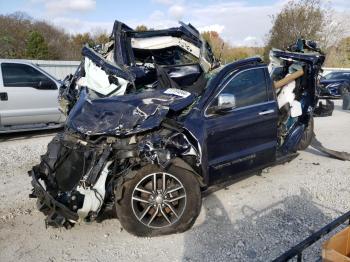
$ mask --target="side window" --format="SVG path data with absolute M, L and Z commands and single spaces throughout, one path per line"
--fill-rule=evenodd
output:
M 235 108 L 243 107 L 261 103 L 267 101 L 268 101 L 266 80 L 265 73 L 263 68 L 259 68 L 257 69 L 251 69 L 240 73 L 232 78 L 226 85 L 220 94 L 226 94 L 233 95 L 235 99 Z M 218 97 L 214 101 L 213 106 L 218 106 Z
M 23 64 L 11 63 L 2 63 L 1 66 L 3 78 L 4 86 L 7 87 L 31 87 L 40 88 L 41 83 L 43 85 L 43 89 L 55 89 L 56 87 L 55 83 L 49 78 L 34 68 L 28 65 Z

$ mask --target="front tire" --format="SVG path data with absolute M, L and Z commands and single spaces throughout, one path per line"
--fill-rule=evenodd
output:
M 177 233 L 186 231 L 193 225 L 200 212 L 201 204 L 201 193 L 199 184 L 193 173 L 173 165 L 166 171 L 155 165 L 148 165 L 138 170 L 134 178 L 126 181 L 123 185 L 123 194 L 121 199 L 115 203 L 116 209 L 121 225 L 130 233 L 139 236 L 153 236 Z

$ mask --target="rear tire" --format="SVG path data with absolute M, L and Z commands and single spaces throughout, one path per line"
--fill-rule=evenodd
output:
M 350 85 L 344 85 L 340 88 L 340 92 L 339 92 L 341 96 L 343 96 L 349 94 L 350 89 Z
M 310 116 L 309 122 L 308 125 L 304 131 L 303 135 L 298 145 L 298 150 L 304 150 L 310 145 L 312 140 L 314 137 L 314 121 L 313 116 Z
M 350 110 L 350 95 L 348 92 L 347 94 L 343 94 L 343 98 L 342 107 L 343 110 Z
M 141 236 L 145 237 L 183 232 L 191 228 L 200 212 L 201 206 L 201 193 L 199 184 L 193 173 L 173 165 L 166 171 L 156 165 L 147 165 L 138 170 L 134 178 L 123 183 L 123 194 L 121 199 L 115 203 L 116 210 L 121 224 L 128 232 L 137 236 Z M 183 197 L 177 201 L 172 199 Z M 156 188 L 153 187 L 156 183 Z

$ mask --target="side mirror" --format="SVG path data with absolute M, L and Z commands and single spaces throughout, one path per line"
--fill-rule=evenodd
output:
M 39 81 L 39 84 L 38 82 L 37 88 L 41 90 L 52 90 L 57 89 L 57 88 L 56 84 L 52 81 L 46 80 L 42 80 L 44 81 Z
M 207 113 L 210 114 L 222 114 L 236 107 L 236 100 L 234 95 L 233 94 L 223 93 L 218 96 L 218 105 L 216 106 L 212 106 L 209 108 L 208 109 Z
M 218 110 L 223 110 L 232 109 L 236 107 L 236 100 L 234 95 L 233 94 L 225 93 L 221 93 L 223 94 L 219 94 L 218 99 Z

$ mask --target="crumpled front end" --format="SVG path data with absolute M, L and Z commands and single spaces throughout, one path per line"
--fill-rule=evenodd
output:
M 33 191 L 31 197 L 37 198 L 38 207 L 46 216 L 46 224 L 57 227 L 64 226 L 68 228 L 80 221 L 91 221 L 95 219 L 105 210 L 114 206 L 114 202 L 119 200 L 122 191 L 121 182 L 130 179 L 136 174 L 136 169 L 148 164 L 156 164 L 166 169 L 176 159 L 180 157 L 193 165 L 199 166 L 200 160 L 199 147 L 186 135 L 186 130 L 182 130 L 177 127 L 172 128 L 170 123 L 164 126 L 157 131 L 120 138 L 109 136 L 100 136 L 95 139 L 83 139 L 79 136 L 66 132 L 58 135 L 49 143 L 47 153 L 41 157 L 41 163 L 33 168 L 29 173 L 32 178 Z
M 42 156 L 40 164 L 36 166 L 29 172 L 32 177 L 33 192 L 30 196 L 38 198 L 38 209 L 47 215 L 46 224 L 56 226 L 64 226 L 68 227 L 79 220 L 79 215 L 82 216 L 83 207 L 85 196 L 82 192 L 82 187 L 78 185 L 84 171 L 92 168 L 94 163 L 93 159 L 102 154 L 103 149 L 96 151 L 92 148 L 90 148 L 74 139 L 58 135 L 49 143 L 47 153 Z
M 42 156 L 41 163 L 31 170 L 33 190 L 32 197 L 38 198 L 39 209 L 47 216 L 46 220 L 49 225 L 68 227 L 81 220 L 90 221 L 96 218 L 104 209 L 112 206 L 120 198 L 122 182 L 132 178 L 140 167 L 149 164 L 155 164 L 165 169 L 174 161 L 187 169 L 193 170 L 200 166 L 201 156 L 198 142 L 181 126 L 180 121 L 190 110 L 206 86 L 207 73 L 217 66 L 209 45 L 201 38 L 199 33 L 193 26 L 182 24 L 179 28 L 142 32 L 137 32 L 116 20 L 109 43 L 91 48 L 85 45 L 82 50 L 83 59 L 75 74 L 67 77 L 62 85 L 59 98 L 63 112 L 68 115 L 64 133 L 57 135 L 50 143 L 46 154 Z
M 110 163 L 107 160 L 111 150 L 108 144 L 95 145 L 86 143 L 78 138 L 69 135 L 59 134 L 49 143 L 47 153 L 42 156 L 40 164 L 34 167 L 30 172 L 32 178 L 33 192 L 32 196 L 37 197 L 39 208 L 47 217 L 47 224 L 57 226 L 68 226 L 82 218 L 86 218 L 88 215 L 92 216 L 100 210 L 102 206 L 104 197 L 106 193 L 104 187 Z

